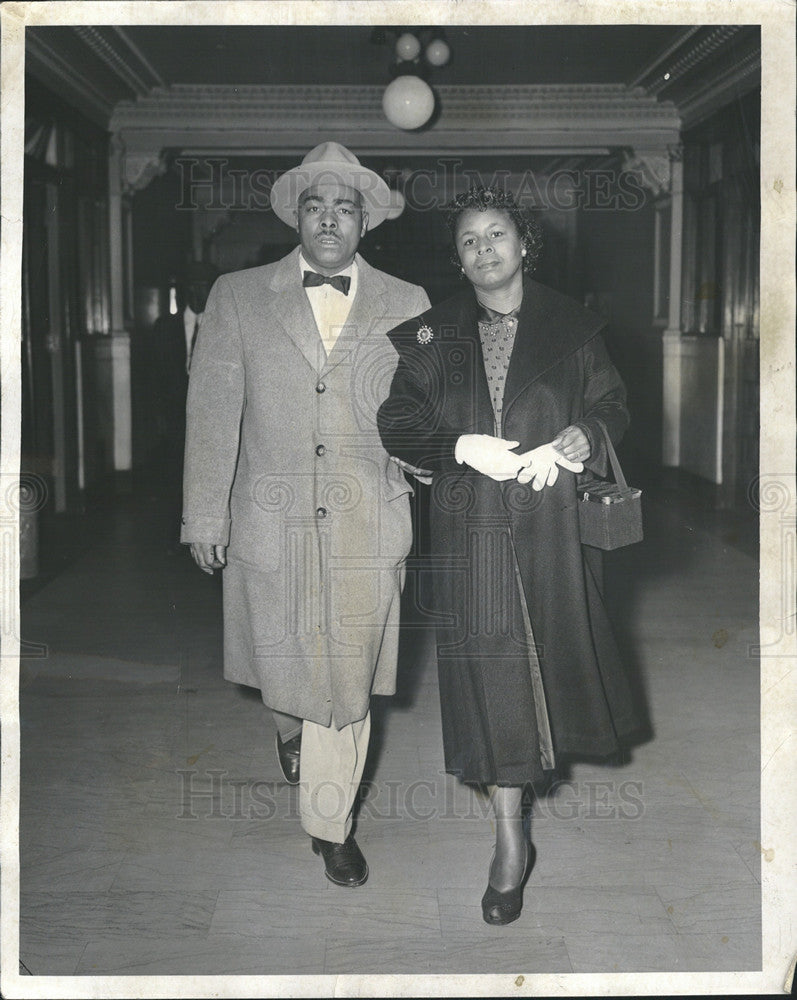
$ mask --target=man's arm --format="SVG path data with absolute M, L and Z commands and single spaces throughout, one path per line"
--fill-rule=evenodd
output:
M 237 462 L 241 419 L 245 392 L 245 378 L 240 325 L 234 296 L 227 280 L 222 277 L 213 285 L 196 343 L 190 373 L 187 406 L 187 426 L 184 471 L 184 501 L 181 540 L 191 546 L 193 556 L 199 567 L 208 573 L 224 564 L 224 551 L 229 541 L 230 526 L 229 499 Z

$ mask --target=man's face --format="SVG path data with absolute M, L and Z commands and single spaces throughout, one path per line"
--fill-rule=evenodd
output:
M 363 210 L 360 193 L 334 178 L 320 179 L 300 195 L 296 213 L 296 225 L 305 259 L 322 274 L 332 275 L 348 267 L 354 257 L 360 240 L 367 228 L 367 213 Z

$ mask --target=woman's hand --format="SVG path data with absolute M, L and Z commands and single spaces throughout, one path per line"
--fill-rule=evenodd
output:
M 570 425 L 560 432 L 550 444 L 569 461 L 583 463 L 587 461 L 592 453 L 588 438 L 581 428 L 574 425 Z
M 466 434 L 460 436 L 455 446 L 455 457 L 458 463 L 466 463 L 477 471 L 499 482 L 515 479 L 523 463 L 521 457 L 511 451 L 520 443 L 482 434 Z
M 534 490 L 541 491 L 545 486 L 553 486 L 558 477 L 560 466 L 573 472 L 583 472 L 583 464 L 579 462 L 571 462 L 555 449 L 552 442 L 538 447 L 519 456 L 523 466 L 517 477 L 518 482 L 522 484 L 531 483 Z

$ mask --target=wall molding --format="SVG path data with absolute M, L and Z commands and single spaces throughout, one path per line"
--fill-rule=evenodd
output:
M 289 154 L 302 153 L 330 134 L 359 152 L 459 152 L 576 153 L 580 151 L 630 146 L 662 149 L 679 141 L 681 121 L 675 105 L 652 98 L 642 88 L 612 85 L 444 86 L 437 88 L 441 112 L 432 127 L 411 134 L 392 127 L 382 114 L 380 86 L 271 86 L 181 85 L 153 89 L 148 95 L 117 103 L 108 127 L 122 137 L 128 151 L 199 148 L 223 152 L 264 151 Z
M 685 44 L 680 47 L 681 51 L 676 50 L 671 53 L 671 58 L 666 61 L 667 75 L 655 74 L 645 88 L 652 94 L 657 94 L 672 86 L 707 59 L 720 52 L 739 31 L 740 27 L 736 25 L 711 27 L 704 35 L 689 46 Z M 691 39 L 691 33 L 686 40 Z
M 37 32 L 27 29 L 25 37 L 26 70 L 51 89 L 72 104 L 92 122 L 106 128 L 116 100 L 94 84 L 89 75 L 79 72 L 72 62 L 63 57 L 54 47 L 49 45 Z
M 126 86 L 139 96 L 146 95 L 154 86 L 164 86 L 164 81 L 135 46 L 122 29 L 114 27 L 107 28 L 81 25 L 72 27 L 78 36 Z
M 735 98 L 761 87 L 761 56 L 760 51 L 749 53 L 735 64 L 716 76 L 692 93 L 681 105 L 683 128 L 690 128 L 702 121 L 714 112 L 729 102 L 729 98 Z
M 703 120 L 715 111 L 759 87 L 761 68 L 761 41 L 759 28 L 755 25 L 719 25 L 692 27 L 684 30 L 679 37 L 652 59 L 634 81 L 634 85 L 642 85 L 648 93 L 659 98 L 672 100 L 679 109 L 684 128 L 689 128 Z

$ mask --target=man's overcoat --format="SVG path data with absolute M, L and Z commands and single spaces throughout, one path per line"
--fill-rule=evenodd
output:
M 227 679 L 259 688 L 268 707 L 321 724 L 342 726 L 365 717 L 371 695 L 395 692 L 399 600 L 405 559 L 411 544 L 408 483 L 381 443 L 374 418 L 387 393 L 398 357 L 385 332 L 429 305 L 424 290 L 376 270 L 358 256 L 358 287 L 346 325 L 327 359 L 302 281 L 298 248 L 278 263 L 225 275 L 217 280 L 209 297 L 192 360 L 188 398 L 182 539 L 228 545 L 224 584 L 224 674 Z
M 639 725 L 602 599 L 599 553 L 580 544 L 575 474 L 561 470 L 556 483 L 540 492 L 514 481 L 499 483 L 454 460 L 454 446 L 461 433 L 489 434 L 520 442 L 518 453 L 549 442 L 569 424 L 579 424 L 588 436 L 593 451 L 587 466 L 604 475 L 607 458 L 599 422 L 603 421 L 613 441 L 620 439 L 628 422 L 624 387 L 599 334 L 604 321 L 569 299 L 527 278 L 505 385 L 502 427 L 496 428 L 479 338 L 476 300 L 472 288 L 435 307 L 389 334 L 401 355 L 389 397 L 378 414 L 384 444 L 395 456 L 435 472 L 430 494 L 431 586 L 438 623 L 438 665 L 447 769 L 467 780 L 518 785 L 555 766 L 557 754 L 606 755 L 616 751 L 620 740 Z

